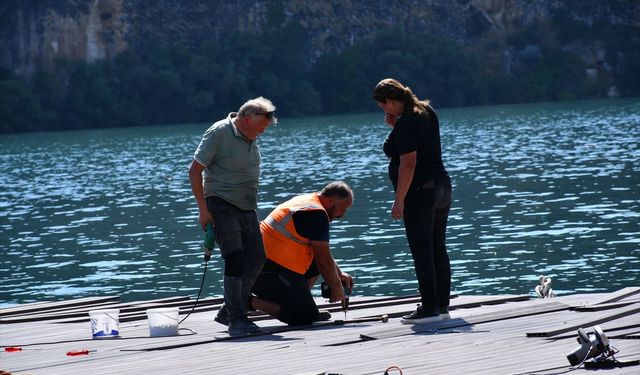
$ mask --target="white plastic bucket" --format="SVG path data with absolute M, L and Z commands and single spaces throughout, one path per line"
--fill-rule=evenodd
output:
M 93 310 L 89 311 L 93 339 L 112 338 L 119 337 L 119 309 L 108 309 L 104 310 Z
M 178 335 L 179 325 L 179 307 L 170 307 L 168 308 L 161 308 L 147 309 L 146 312 L 148 319 L 148 323 L 150 336 L 171 336 Z

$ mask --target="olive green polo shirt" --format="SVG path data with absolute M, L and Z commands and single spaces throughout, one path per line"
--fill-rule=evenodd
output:
M 257 206 L 257 191 L 260 172 L 260 164 L 261 156 L 256 141 L 251 141 L 245 138 L 237 129 L 231 120 L 238 116 L 236 112 L 231 112 L 226 119 L 216 122 L 205 132 L 199 145 L 194 155 L 194 159 L 204 167 L 204 178 L 203 185 L 205 197 L 217 196 L 243 210 L 255 210 Z

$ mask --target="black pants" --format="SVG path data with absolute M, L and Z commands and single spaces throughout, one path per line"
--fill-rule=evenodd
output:
M 317 272 L 309 271 L 304 275 L 293 272 L 269 260 L 267 260 L 262 271 L 253 287 L 252 292 L 258 297 L 265 300 L 279 304 L 280 308 L 279 320 L 290 325 L 305 325 L 313 323 L 316 319 L 318 314 L 318 309 L 308 285 L 308 278 L 317 275 Z
M 249 278 L 252 285 L 257 277 L 266 259 L 258 218 L 255 210 L 242 210 L 218 197 L 207 197 L 206 202 L 208 209 L 214 218 L 215 224 L 216 241 L 219 247 L 225 263 L 224 272 L 226 276 Z
M 445 244 L 447 222 L 452 199 L 451 179 L 447 176 L 434 181 L 433 186 L 417 189 L 411 189 L 405 199 L 404 222 L 407 238 L 414 262 L 415 272 L 417 277 L 423 310 L 427 312 L 440 312 L 449 306 L 451 279 L 450 263 Z

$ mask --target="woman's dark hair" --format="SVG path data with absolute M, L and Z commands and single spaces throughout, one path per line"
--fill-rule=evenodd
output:
M 420 101 L 410 88 L 401 84 L 399 81 L 391 78 L 387 78 L 380 81 L 374 89 L 373 95 L 373 99 L 379 102 L 385 102 L 387 99 L 396 100 L 403 102 L 405 111 L 410 111 L 419 115 L 428 114 L 426 109 L 429 105 L 429 100 Z

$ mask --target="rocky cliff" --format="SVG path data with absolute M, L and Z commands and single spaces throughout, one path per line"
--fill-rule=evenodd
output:
M 313 61 L 327 52 L 338 52 L 383 28 L 399 28 L 405 31 L 421 31 L 448 37 L 471 46 L 478 40 L 493 34 L 512 30 L 548 20 L 559 12 L 566 12 L 587 25 L 605 20 L 608 25 L 640 26 L 640 2 L 631 0 L 564 0 L 396 0 L 335 0 L 325 1 L 303 0 L 256 0 L 216 1 L 194 0 L 189 1 L 167 0 L 146 1 L 124 0 L 5 0 L 0 7 L 0 65 L 18 74 L 29 76 L 38 64 L 49 64 L 59 57 L 91 62 L 97 59 L 110 59 L 128 48 L 143 51 L 156 44 L 176 42 L 193 47 L 205 41 L 215 42 L 238 31 L 253 33 L 266 32 L 292 20 L 301 25 L 308 38 L 308 59 Z

